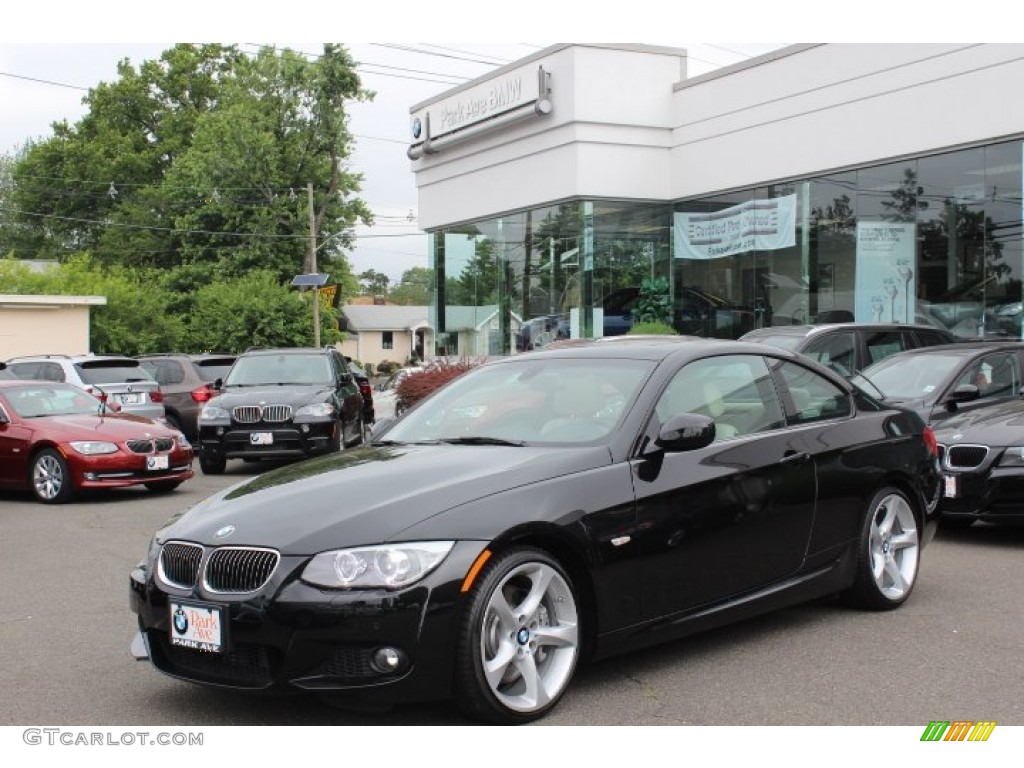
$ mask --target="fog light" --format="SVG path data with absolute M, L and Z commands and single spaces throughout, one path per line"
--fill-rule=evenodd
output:
M 307 424 L 302 424 L 301 426 L 301 430 L 304 434 L 308 434 L 310 431 L 310 426 Z
M 390 647 L 383 647 L 378 649 L 373 653 L 372 660 L 372 664 L 377 671 L 384 673 L 389 673 L 398 671 L 404 664 L 404 655 L 397 649 Z
M 91 472 L 87 472 L 83 475 L 86 480 L 88 480 L 92 481 L 97 479 L 97 477 L 96 473 Z
M 216 433 L 218 437 L 223 436 L 223 435 L 225 431 L 224 427 L 218 427 L 216 431 Z

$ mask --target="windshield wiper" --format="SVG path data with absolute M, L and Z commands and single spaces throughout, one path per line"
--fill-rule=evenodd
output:
M 456 445 L 491 445 L 502 446 L 523 447 L 526 443 L 523 441 L 514 441 L 495 437 L 479 436 L 473 436 L 471 437 L 463 437 L 439 438 L 439 442 Z

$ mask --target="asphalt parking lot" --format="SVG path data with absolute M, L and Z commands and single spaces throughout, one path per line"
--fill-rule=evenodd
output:
M 798 607 L 676 642 L 581 669 L 563 702 L 540 725 L 924 725 L 935 719 L 995 720 L 1001 725 L 1024 725 L 1019 668 L 1024 652 L 1024 589 L 1024 528 L 977 526 L 963 531 L 941 531 L 924 551 L 920 578 L 909 603 L 892 613 L 857 612 L 829 600 Z M 329 708 L 312 698 L 266 699 L 198 687 L 168 678 L 128 655 L 135 619 L 128 609 L 127 574 L 143 553 L 154 530 L 168 517 L 219 489 L 265 469 L 233 460 L 222 477 L 197 476 L 173 493 L 157 497 L 141 489 L 125 489 L 62 506 L 43 506 L 26 495 L 0 491 L 0 620 L 4 652 L 0 657 L 0 725 L 84 726 L 89 725 L 466 725 L 452 706 L 406 705 L 385 713 L 356 713 Z

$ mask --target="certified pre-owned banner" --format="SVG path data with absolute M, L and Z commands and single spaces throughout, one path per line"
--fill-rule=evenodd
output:
M 711 259 L 756 250 L 775 250 L 795 246 L 796 194 L 778 198 L 749 201 L 711 213 L 678 213 L 674 214 L 675 254 L 676 258 Z

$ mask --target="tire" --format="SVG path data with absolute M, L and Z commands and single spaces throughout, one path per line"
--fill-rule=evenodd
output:
M 470 718 L 498 724 L 517 724 L 535 720 L 553 708 L 567 689 L 579 660 L 582 637 L 577 595 L 569 576 L 554 558 L 541 550 L 520 548 L 495 556 L 480 575 L 469 595 L 469 601 L 459 632 L 455 665 L 455 693 L 458 707 Z
M 179 480 L 173 480 L 171 481 L 158 481 L 146 483 L 144 484 L 146 489 L 155 494 L 170 493 L 180 486 L 183 481 Z
M 226 460 L 222 457 L 214 458 L 206 456 L 200 452 L 199 460 L 201 472 L 206 475 L 220 475 L 224 473 L 226 466 Z
M 875 610 L 885 610 L 898 607 L 908 598 L 916 581 L 920 558 L 921 542 L 918 518 L 911 502 L 903 492 L 893 487 L 884 487 L 874 495 L 867 509 L 858 545 L 855 583 L 844 595 L 847 602 L 853 606 Z
M 43 503 L 54 504 L 66 503 L 73 497 L 74 493 L 70 472 L 66 461 L 59 451 L 52 449 L 43 449 L 33 458 L 30 470 L 30 486 L 37 499 Z
M 357 446 L 363 443 L 364 425 L 362 414 L 357 415 L 356 430 L 357 437 L 352 440 L 352 441 L 344 443 L 344 447 L 347 448 Z M 341 429 L 341 439 L 344 440 L 344 426 Z

